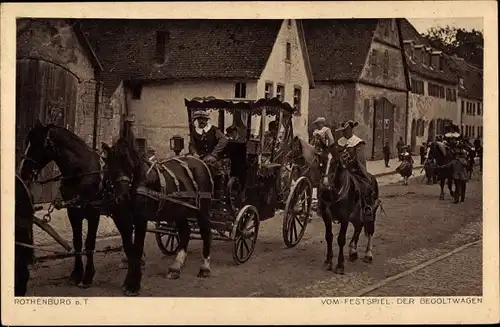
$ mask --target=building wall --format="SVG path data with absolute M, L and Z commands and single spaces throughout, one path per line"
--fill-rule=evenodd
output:
M 315 88 L 310 90 L 309 103 L 309 121 L 312 122 L 318 117 L 322 116 L 326 118 L 327 122 L 332 128 L 336 128 L 342 122 L 349 119 L 354 119 L 354 114 L 353 110 L 355 99 L 355 84 L 334 84 L 330 82 L 316 82 Z M 312 133 L 313 127 L 309 125 L 309 133 Z
M 484 132 L 482 131 L 483 125 L 483 102 L 479 100 L 474 99 L 462 98 L 458 98 L 458 104 L 460 116 L 459 125 L 461 125 L 461 133 L 465 136 L 471 138 L 479 137 L 484 138 Z M 474 106 L 472 111 L 467 112 L 467 104 L 469 107 Z M 481 114 L 478 114 L 478 105 L 481 109 Z
M 401 136 L 404 140 L 405 130 L 406 102 L 407 94 L 405 91 L 396 91 L 380 87 L 371 86 L 362 84 L 356 84 L 355 92 L 356 91 L 354 107 L 354 120 L 360 124 L 355 128 L 354 133 L 366 142 L 365 151 L 364 156 L 371 159 L 373 142 L 374 114 L 375 101 L 385 98 L 394 106 L 393 125 L 394 126 L 393 133 L 392 142 L 390 142 L 392 156 L 396 156 L 396 144 Z
M 265 83 L 273 83 L 273 92 L 272 97 L 276 96 L 277 83 L 285 85 L 285 101 L 293 105 L 294 101 L 294 87 L 300 87 L 301 91 L 301 96 L 300 113 L 293 117 L 293 121 L 294 133 L 300 137 L 307 139 L 308 133 L 308 115 L 309 93 L 309 82 L 306 70 L 297 27 L 295 20 L 291 20 L 290 26 L 286 19 L 282 25 L 270 56 L 259 80 L 257 84 L 257 98 L 261 98 L 265 96 Z M 286 60 L 286 46 L 287 42 L 291 44 L 291 53 L 290 60 Z
M 235 95 L 235 81 L 179 81 L 170 83 L 147 84 L 143 86 L 140 99 L 131 99 L 130 92 L 127 96 L 129 108 L 129 114 L 134 115 L 135 119 L 133 126 L 137 137 L 147 139 L 148 146 L 155 149 L 159 157 L 166 157 L 172 154 L 169 143 L 172 136 L 177 134 L 185 138 L 185 149 L 187 149 L 189 138 L 187 109 L 184 104 L 184 98 L 191 99 L 195 97 L 204 97 L 213 96 L 219 98 L 232 99 Z M 248 99 L 256 99 L 256 81 L 247 81 L 246 92 Z M 218 112 L 211 112 L 211 123 L 218 126 Z M 225 121 L 226 127 L 232 124 L 232 116 L 227 113 Z
M 42 59 L 63 66 L 77 76 L 80 81 L 77 91 L 75 121 L 74 132 L 81 137 L 90 145 L 92 145 L 94 124 L 95 96 L 95 90 L 94 69 L 84 49 L 76 37 L 70 25 L 63 20 L 57 19 L 19 19 L 17 23 L 17 51 L 16 55 L 18 59 L 27 58 Z
M 393 25 L 391 19 L 381 19 L 378 24 L 366 61 L 360 76 L 360 80 L 396 89 L 403 90 L 407 90 L 403 61 L 403 53 L 399 41 L 398 30 L 396 24 Z M 387 65 L 387 75 L 384 74 L 384 65 Z
M 410 143 L 412 130 L 411 127 L 412 120 L 424 119 L 424 136 L 416 136 L 416 143 L 417 145 L 427 141 L 429 134 L 429 125 L 432 120 L 434 120 L 434 126 L 437 127 L 437 119 L 447 119 L 452 120 L 455 124 L 459 124 L 458 105 L 458 101 L 448 101 L 444 99 L 428 95 L 428 83 L 431 82 L 431 83 L 457 90 L 456 85 L 454 86 L 448 85 L 435 81 L 426 80 L 418 76 L 411 76 L 409 77 L 424 81 L 424 95 L 418 94 L 410 93 L 409 104 L 408 135 L 408 143 Z

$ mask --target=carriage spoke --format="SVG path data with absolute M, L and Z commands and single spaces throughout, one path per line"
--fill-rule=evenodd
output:
M 244 254 L 243 249 L 244 251 L 243 247 L 243 243 L 242 239 L 239 240 L 238 249 L 240 259 L 244 259 L 244 255 L 242 254 Z
M 298 239 L 298 235 L 296 223 L 296 219 L 293 219 L 293 221 L 292 225 L 294 233 L 294 237 L 293 240 L 296 241 L 294 240 Z
M 248 244 L 247 244 L 245 239 L 243 239 L 242 242 L 245 248 L 247 253 L 251 252 L 250 251 L 250 248 L 248 246 Z
M 304 225 L 302 221 L 301 222 L 302 215 L 298 217 L 296 216 L 297 217 L 293 220 L 297 220 L 296 221 L 300 226 L 302 230 L 304 227 Z

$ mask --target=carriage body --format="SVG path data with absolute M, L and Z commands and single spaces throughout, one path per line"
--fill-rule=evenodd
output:
M 233 259 L 239 264 L 248 260 L 253 252 L 257 238 L 260 222 L 275 216 L 278 209 L 285 209 L 283 225 L 283 235 L 286 246 L 292 247 L 298 244 L 304 233 L 310 213 L 312 187 L 307 179 L 296 181 L 300 185 L 295 185 L 288 164 L 288 155 L 294 138 L 292 119 L 295 108 L 277 98 L 253 100 L 227 99 L 209 98 L 185 99 L 190 135 L 189 143 L 193 142 L 192 136 L 196 127 L 192 117 L 195 111 L 207 111 L 212 119 L 213 125 L 223 132 L 230 126 L 237 127 L 238 135 L 236 139 L 229 139 L 221 157 L 222 171 L 222 181 L 225 191 L 220 197 L 209 199 L 211 206 L 205 206 L 214 228 L 214 239 L 233 240 Z M 176 252 L 177 237 L 171 227 L 168 234 L 160 233 L 166 229 L 166 224 L 159 223 L 156 228 L 158 245 L 164 254 L 172 254 Z M 307 218 L 301 217 L 300 227 L 295 226 L 297 215 L 293 213 L 300 197 L 299 190 L 303 198 L 301 211 Z M 270 121 L 276 121 L 278 128 L 277 133 L 270 134 L 267 128 Z M 246 254 L 239 253 L 245 239 L 252 241 Z M 192 221 L 192 230 L 197 231 L 196 223 Z M 166 241 L 162 240 L 162 236 L 167 236 Z

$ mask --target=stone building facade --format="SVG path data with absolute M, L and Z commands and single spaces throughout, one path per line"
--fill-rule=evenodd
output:
M 98 77 L 102 67 L 93 50 L 81 30 L 78 20 L 58 19 L 17 19 L 16 80 L 16 147 L 20 153 L 24 151 L 24 140 L 37 119 L 46 123 L 53 123 L 64 127 L 81 137 L 89 146 L 97 145 L 97 127 L 95 123 L 102 109 L 100 89 L 98 82 Z M 56 184 L 44 186 L 36 198 L 36 202 L 45 202 L 52 199 Z M 46 176 L 53 177 L 56 169 L 55 165 L 51 164 L 42 172 L 42 179 Z M 16 154 L 16 165 L 20 162 L 19 158 Z
M 461 129 L 461 134 L 470 139 L 484 137 L 483 130 L 483 72 L 482 70 L 467 63 L 463 58 L 459 58 L 455 56 L 448 56 L 447 59 L 451 67 L 455 72 L 458 77 L 458 100 L 457 102 L 459 115 L 458 122 Z
M 458 108 L 458 77 L 450 66 L 445 54 L 430 47 L 427 42 L 406 19 L 402 19 L 402 32 L 406 64 L 408 68 L 411 90 L 410 88 L 407 138 L 412 151 L 416 151 L 418 146 L 437 135 L 444 135 L 446 125 L 459 123 L 460 115 Z
M 319 116 L 324 116 L 334 129 L 344 120 L 352 119 L 359 123 L 354 132 L 367 143 L 365 157 L 380 160 L 383 156 L 382 149 L 386 141 L 390 144 L 392 155 L 396 156 L 396 144 L 400 137 L 405 137 L 407 108 L 407 98 L 408 88 L 400 39 L 399 23 L 397 19 L 342 19 L 324 20 L 304 20 L 306 40 L 316 87 L 310 92 L 309 110 L 310 122 Z
M 111 98 L 115 107 L 123 108 L 123 112 L 136 118 L 132 127 L 143 146 L 155 148 L 159 156 L 170 156 L 169 139 L 176 134 L 188 139 L 188 118 L 183 99 L 210 96 L 227 99 L 257 99 L 265 97 L 276 97 L 300 107 L 300 112 L 293 119 L 295 134 L 307 137 L 308 102 L 309 90 L 313 83 L 301 23 L 294 20 L 102 20 L 92 20 L 84 24 L 85 30 L 104 66 L 103 78 L 105 95 Z M 231 123 L 232 116 L 225 119 L 226 128 Z M 212 116 L 212 122 L 217 126 L 216 111 Z M 253 121 L 254 133 L 259 124 Z

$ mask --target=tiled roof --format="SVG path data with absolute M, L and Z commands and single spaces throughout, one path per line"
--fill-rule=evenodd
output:
M 464 88 L 459 86 L 458 90 L 459 96 L 471 99 L 483 100 L 483 70 L 476 67 L 467 63 L 464 59 L 453 56 L 446 55 L 446 58 L 452 70 L 459 76 L 463 78 L 464 82 Z
M 414 58 L 410 59 L 408 55 L 405 53 L 408 65 L 410 72 L 420 75 L 424 77 L 432 79 L 446 82 L 455 84 L 458 82 L 458 78 L 451 68 L 449 66 L 446 59 L 444 62 L 444 66 L 442 71 L 431 69 L 431 67 L 422 65 L 421 58 Z M 403 40 L 413 40 L 415 45 L 424 45 L 429 48 L 430 46 L 426 39 L 420 35 L 420 34 L 407 19 L 401 19 L 401 32 Z
M 359 78 L 365 63 L 366 59 L 378 21 L 377 19 L 315 19 L 313 20 L 303 20 L 306 42 L 308 49 L 313 75 L 315 81 L 333 81 L 337 80 L 346 81 L 357 81 Z
M 255 79 L 259 78 L 268 60 L 282 24 L 283 20 L 90 20 L 82 24 L 92 45 L 98 43 L 96 52 L 101 60 L 105 71 L 103 75 L 105 87 L 110 88 L 116 87 L 120 81 L 125 79 L 160 80 L 234 78 Z M 170 36 L 167 46 L 167 58 L 164 64 L 156 64 L 154 60 L 156 39 L 156 31 L 168 31 Z

